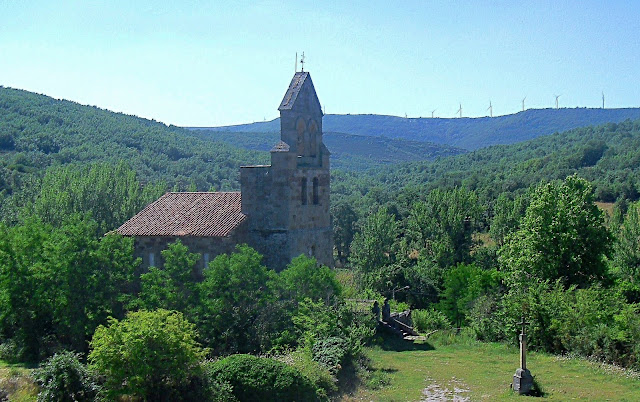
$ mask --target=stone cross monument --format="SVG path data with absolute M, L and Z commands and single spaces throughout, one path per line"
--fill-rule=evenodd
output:
M 520 368 L 517 369 L 513 377 L 513 381 L 512 388 L 520 394 L 526 394 L 531 391 L 533 384 L 533 378 L 530 372 L 526 367 L 526 345 L 527 347 L 526 326 L 530 324 L 525 320 L 523 315 L 522 321 L 518 324 L 522 326 L 521 333 L 519 337 L 520 341 Z

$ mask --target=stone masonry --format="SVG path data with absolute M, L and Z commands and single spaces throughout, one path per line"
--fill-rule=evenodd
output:
M 160 252 L 171 242 L 178 238 L 194 252 L 202 254 L 201 267 L 221 253 L 231 252 L 235 244 L 246 243 L 264 255 L 264 264 L 279 271 L 295 257 L 301 254 L 315 257 L 321 264 L 333 266 L 333 238 L 329 212 L 330 190 L 329 152 L 322 140 L 322 109 L 308 72 L 296 72 L 280 105 L 281 141 L 271 149 L 271 166 L 245 166 L 240 169 L 241 193 L 167 193 L 117 229 L 120 234 L 136 237 L 136 255 L 142 257 L 144 266 L 161 265 Z

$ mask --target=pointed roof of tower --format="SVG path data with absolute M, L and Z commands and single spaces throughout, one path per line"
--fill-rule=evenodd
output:
M 308 86 L 310 90 L 311 101 L 321 110 L 321 106 L 314 87 L 309 72 L 296 72 L 278 109 L 279 110 L 291 110 L 293 109 L 300 94 L 303 92 L 303 88 Z

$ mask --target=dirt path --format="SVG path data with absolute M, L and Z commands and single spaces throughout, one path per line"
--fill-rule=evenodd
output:
M 422 390 L 422 395 L 421 402 L 453 401 L 458 402 L 463 402 L 471 400 L 468 396 L 465 396 L 469 391 L 464 383 L 453 376 L 447 383 L 443 385 L 435 383 L 432 379 L 428 378 L 425 380 L 431 384 Z

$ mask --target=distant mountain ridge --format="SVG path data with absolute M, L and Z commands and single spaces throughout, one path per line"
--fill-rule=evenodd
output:
M 473 150 L 493 145 L 516 143 L 576 128 L 613 122 L 617 123 L 628 119 L 635 120 L 640 118 L 640 108 L 599 109 L 593 108 L 562 108 L 560 109 L 531 109 L 514 114 L 494 117 L 464 118 L 407 118 L 392 116 L 367 114 L 359 115 L 325 115 L 323 122 L 323 131 L 344 133 L 367 136 L 384 137 L 449 145 L 469 150 Z M 272 121 L 221 127 L 191 127 L 192 131 L 203 129 L 218 131 L 249 132 L 274 132 L 280 130 L 279 118 Z

